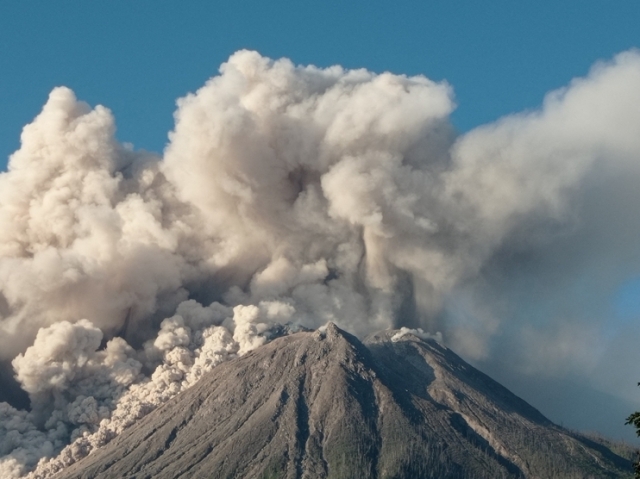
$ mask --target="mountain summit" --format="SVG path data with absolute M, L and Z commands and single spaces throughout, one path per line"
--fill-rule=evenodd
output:
M 58 474 L 59 479 L 86 478 L 243 478 L 247 479 L 288 478 L 437 478 L 582 478 L 629 477 L 631 463 L 600 444 L 550 423 L 541 413 L 434 340 L 425 340 L 405 331 L 383 331 L 361 341 L 330 323 L 323 331 L 297 333 L 281 337 L 237 359 L 221 364 L 195 385 L 140 421 L 112 442 Z

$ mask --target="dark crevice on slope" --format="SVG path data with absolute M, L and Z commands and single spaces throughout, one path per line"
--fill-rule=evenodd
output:
M 296 474 L 296 478 L 301 478 L 303 474 L 303 462 L 306 448 L 309 437 L 309 410 L 305 398 L 305 392 L 304 390 L 305 382 L 303 377 L 298 380 L 298 387 L 296 405 L 296 421 L 297 425 L 296 436 L 296 442 L 297 448 L 295 460 Z
M 485 454 L 487 454 L 497 461 L 502 466 L 514 477 L 519 478 L 524 478 L 525 476 L 521 469 L 515 464 L 500 454 L 490 445 L 488 441 L 471 428 L 464 418 L 459 413 L 452 413 L 450 416 L 450 423 L 454 429 L 461 433 L 469 442 L 474 447 L 481 450 Z
M 573 432 L 569 434 L 575 439 L 581 443 L 588 448 L 598 452 L 605 460 L 614 464 L 620 468 L 625 468 L 628 464 L 628 460 L 616 454 L 607 447 L 578 433 L 573 433 Z

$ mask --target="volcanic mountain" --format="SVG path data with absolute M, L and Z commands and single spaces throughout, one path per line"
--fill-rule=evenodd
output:
M 630 477 L 631 461 L 617 455 L 602 444 L 554 425 L 533 407 L 435 341 L 396 331 L 379 332 L 361 341 L 331 324 L 323 331 L 301 332 L 281 337 L 241 357 L 218 366 L 193 387 L 162 406 L 108 444 L 55 476 L 61 479 L 82 478 L 243 478 L 248 479 L 287 478 L 456 478 L 585 478 Z

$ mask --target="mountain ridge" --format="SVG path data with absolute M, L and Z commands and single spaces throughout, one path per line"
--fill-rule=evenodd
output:
M 277 339 L 241 357 L 219 365 L 192 388 L 178 395 L 102 448 L 53 477 L 61 479 L 244 477 L 248 479 L 285 478 L 427 478 L 630 477 L 630 462 L 593 441 L 589 442 L 552 423 L 533 407 L 435 341 L 393 331 L 379 332 L 361 341 L 330 323 L 323 331 L 294 333 Z

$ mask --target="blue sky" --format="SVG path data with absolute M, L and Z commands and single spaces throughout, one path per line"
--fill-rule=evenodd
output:
M 0 167 L 18 146 L 21 128 L 37 114 L 52 87 L 60 85 L 70 86 L 80 98 L 92 104 L 103 104 L 114 111 L 119 127 L 119 139 L 149 150 L 161 151 L 172 126 L 176 98 L 201 86 L 230 54 L 241 48 L 255 49 L 270 57 L 288 56 L 296 63 L 324 66 L 339 64 L 349 68 L 362 67 L 375 71 L 425 75 L 434 80 L 447 80 L 455 89 L 458 108 L 452 119 L 462 132 L 511 112 L 538 107 L 545 93 L 587 73 L 594 62 L 640 44 L 637 22 L 640 17 L 640 3 L 635 0 L 544 2 L 399 1 L 274 1 L 270 2 L 230 1 L 206 2 L 132 1 L 86 2 L 64 0 L 55 2 L 2 2 L 0 9 L 0 110 L 4 119 L 0 124 Z
M 640 2 L 636 0 L 601 1 L 523 2 L 500 0 L 481 2 L 448 0 L 383 2 L 376 0 L 360 1 L 206 1 L 122 0 L 91 2 L 64 1 L 0 2 L 0 169 L 4 169 L 9 155 L 19 147 L 20 130 L 39 113 L 51 89 L 62 84 L 73 89 L 78 97 L 92 105 L 102 104 L 113 110 L 118 126 L 118 139 L 160 153 L 172 128 L 176 99 L 202 86 L 233 52 L 247 47 L 273 58 L 288 57 L 298 64 L 332 65 L 425 76 L 452 84 L 458 107 L 452 118 L 456 127 L 463 132 L 507 114 L 539 107 L 546 93 L 568 84 L 572 78 L 584 76 L 595 62 L 640 45 Z M 640 315 L 640 280 L 631 280 L 612 295 L 610 309 L 620 323 L 637 320 Z M 640 378 L 628 378 L 633 384 Z

